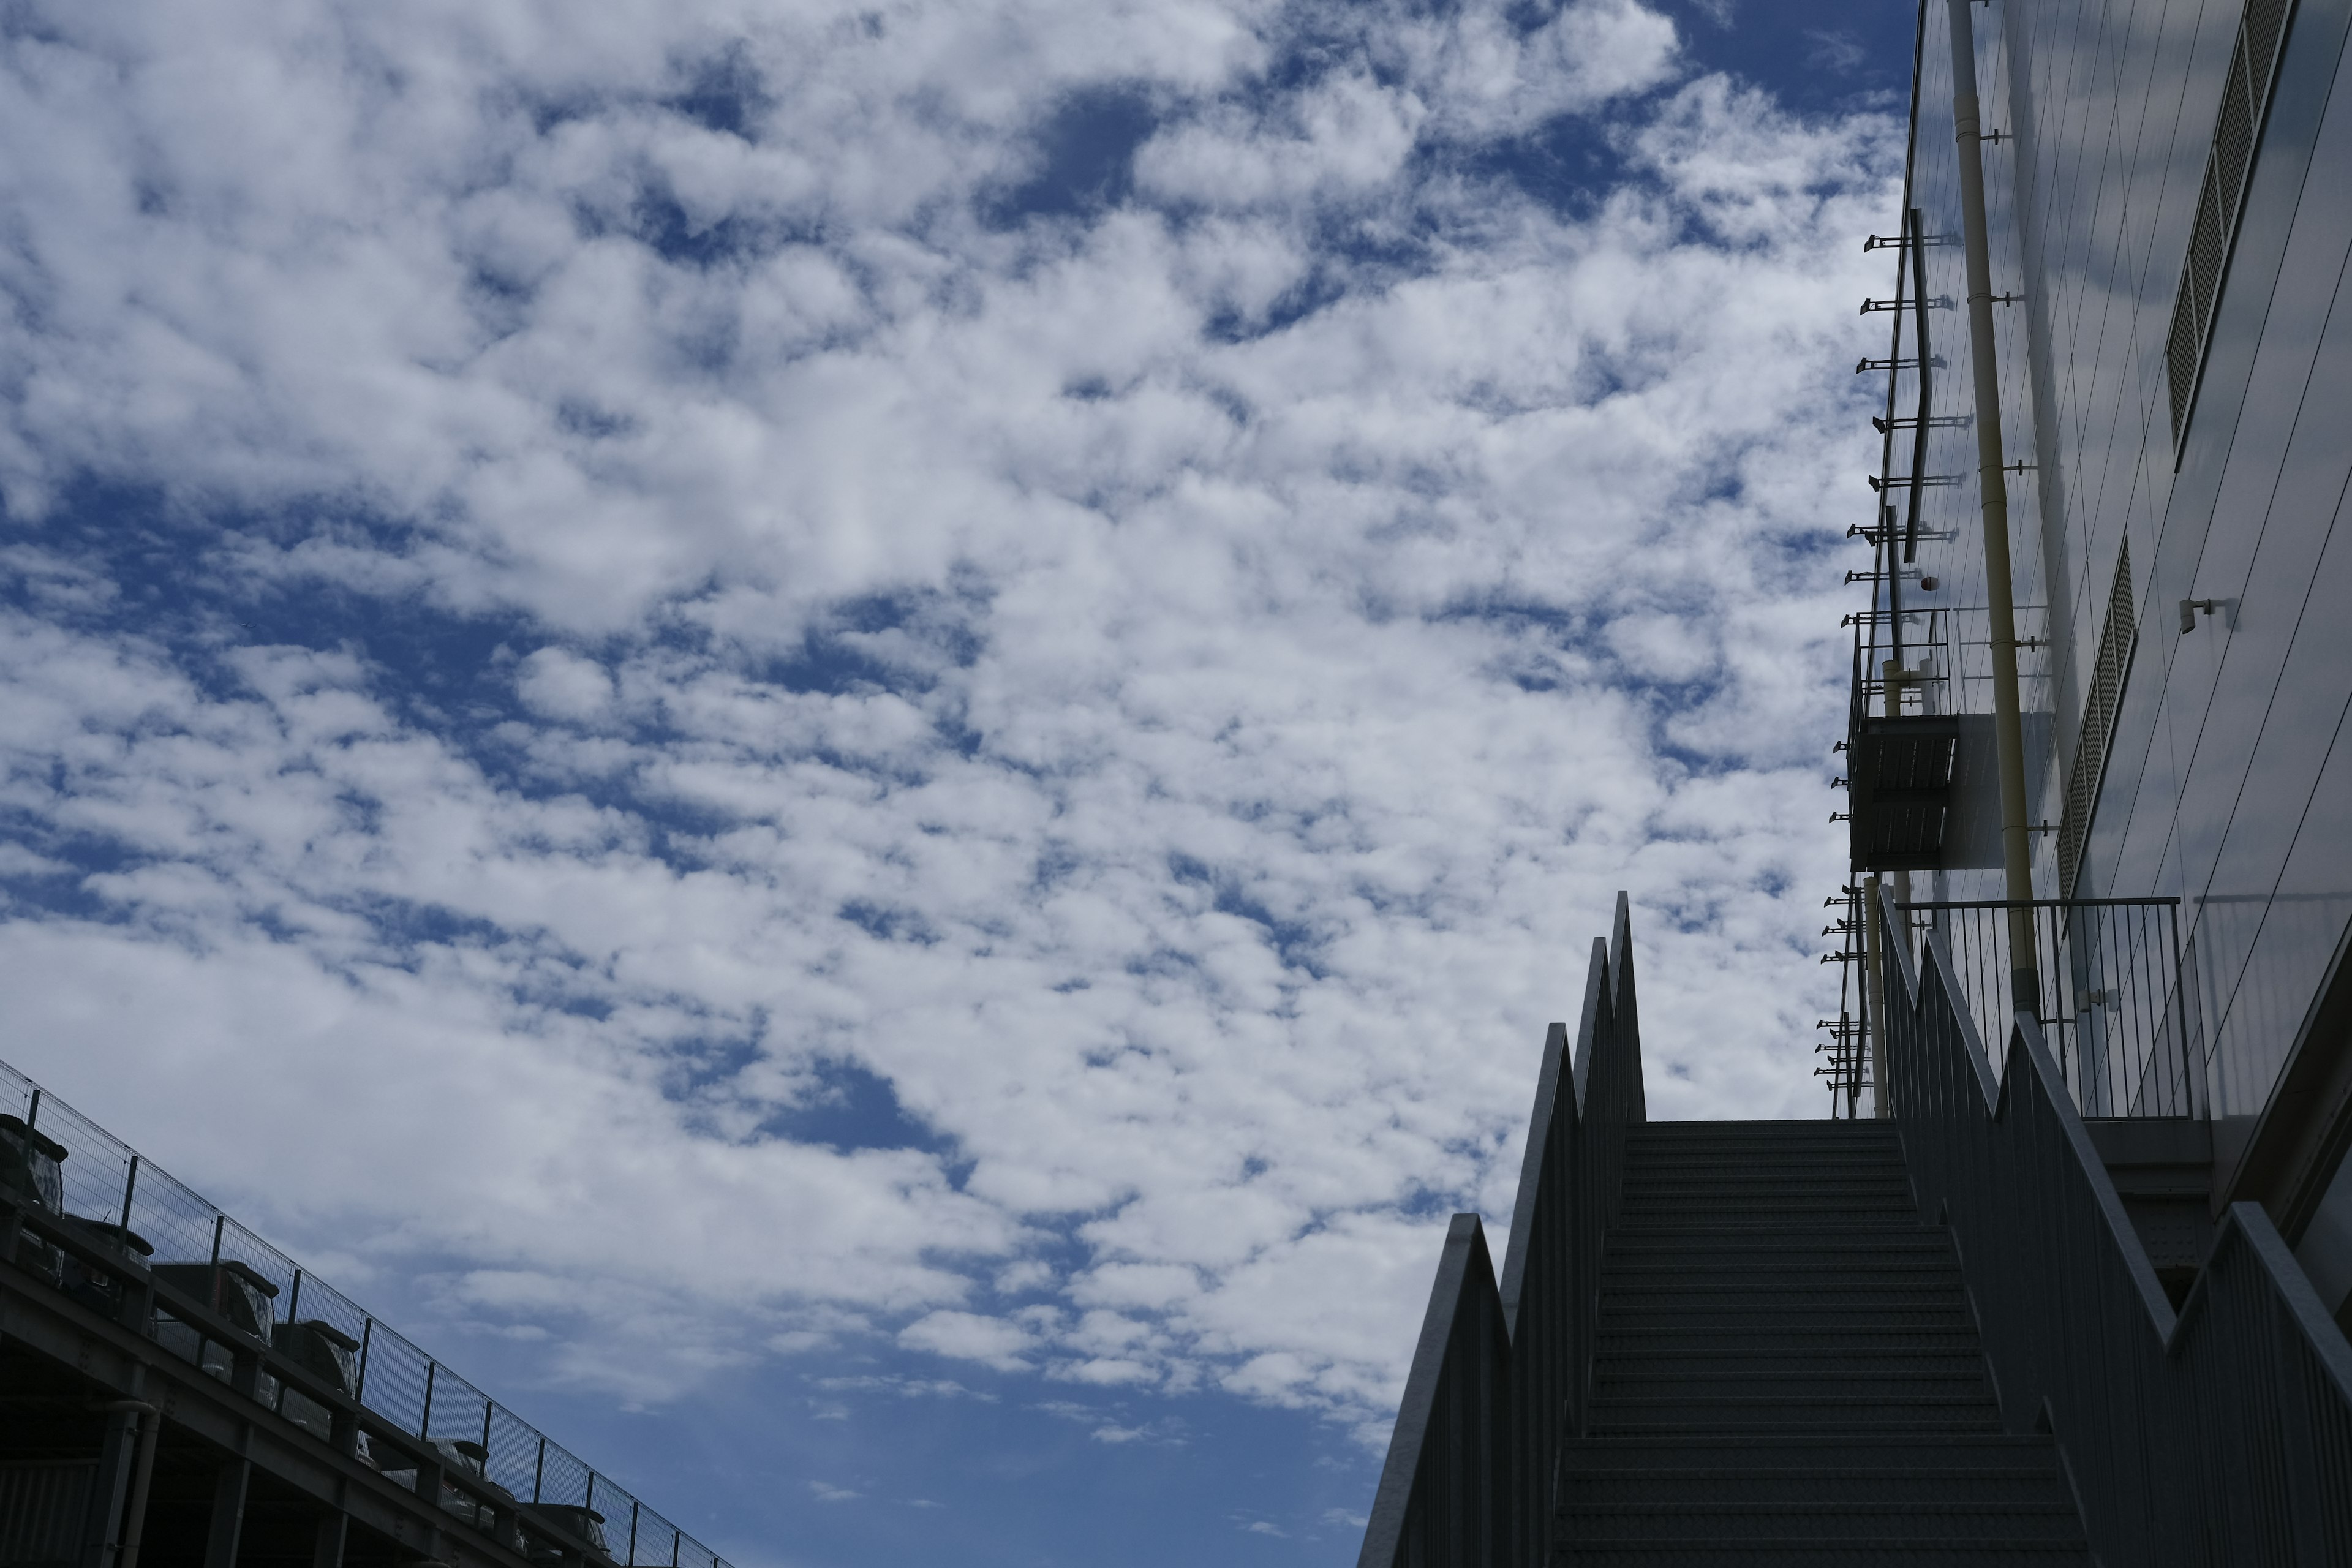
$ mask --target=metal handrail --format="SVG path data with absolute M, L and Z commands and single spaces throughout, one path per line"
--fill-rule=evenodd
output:
M 2104 1562 L 2166 1568 L 2218 1563 L 2300 1563 L 2352 1562 L 2352 1352 L 2261 1206 L 2236 1203 L 2225 1212 L 2213 1249 L 2178 1314 L 2169 1302 L 2032 1014 L 2020 1010 L 2004 1018 L 2000 1074 L 1966 1005 L 1944 936 L 1930 931 L 1916 956 L 1902 938 L 1907 924 L 1890 890 L 1878 909 L 1887 961 L 1888 1089 L 1920 1206 L 1945 1217 L 1966 1260 L 1969 1289 L 2009 1431 L 2049 1431 L 2060 1444 L 2092 1549 Z
M 349 1402 L 369 1436 L 413 1458 L 418 1446 L 437 1438 L 479 1443 L 485 1450 L 482 1481 L 448 1470 L 443 1476 L 477 1503 L 527 1511 L 536 1504 L 595 1506 L 613 1525 L 610 1556 L 622 1568 L 730 1568 L 726 1560 L 643 1503 L 608 1474 L 593 1468 L 189 1188 L 7 1063 L 0 1060 L 0 1106 L 13 1105 L 28 1126 L 66 1146 L 67 1210 L 104 1224 L 122 1224 L 155 1246 L 152 1263 L 242 1264 L 276 1283 L 292 1318 L 328 1322 L 362 1344 L 358 1390 Z M 139 1292 L 229 1352 L 241 1377 L 249 1363 L 340 1416 L 341 1404 L 307 1375 L 285 1375 L 296 1363 L 262 1346 L 129 1257 L 93 1246 L 68 1226 L 27 1210 L 22 1226 L 63 1251 L 137 1285 Z M 437 1456 L 419 1466 L 419 1489 L 439 1461 Z M 143 1319 L 134 1331 L 152 1336 L 153 1326 Z M 510 1502 L 494 1498 L 499 1486 L 513 1495 Z M 20 1226 L 0 1220 L 12 1239 Z
M 2202 1074 L 2197 997 L 2179 929 L 2179 897 L 1916 900 L 1897 903 L 1913 931 L 1941 931 L 1955 963 L 1958 982 L 1972 1016 L 1987 1017 L 2004 1016 L 2012 1000 L 2006 920 L 1975 918 L 2025 909 L 2034 919 L 2038 955 L 2033 1016 L 2048 1037 L 2073 1104 L 2084 1116 L 2204 1116 L 2210 1105 Z
M 1538 1568 L 1551 1558 L 1555 1469 L 1563 1440 L 1586 1432 L 1601 1240 L 1619 1206 L 1626 1129 L 1645 1120 L 1627 899 L 1619 894 L 1611 943 L 1594 941 L 1573 1060 L 1564 1025 L 1549 1030 L 1502 1280 L 1497 1284 L 1477 1215 L 1454 1215 L 1361 1548 L 1358 1568 Z

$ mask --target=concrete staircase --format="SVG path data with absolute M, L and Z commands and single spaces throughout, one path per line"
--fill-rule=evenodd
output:
M 2005 1436 L 1951 1239 L 1917 1214 L 1894 1129 L 1880 1122 L 1650 1123 L 1629 1132 L 1622 1216 L 1606 1238 L 1589 1435 L 1568 1446 L 1561 1466 L 1558 1563 L 1577 1565 L 1930 1564 L 2090 1564 L 2077 1511 L 2048 1437 Z

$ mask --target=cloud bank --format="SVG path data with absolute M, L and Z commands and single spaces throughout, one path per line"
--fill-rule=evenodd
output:
M 1826 749 L 1841 721 L 1843 534 L 1857 491 L 1859 237 L 1890 203 L 1892 122 L 1876 110 L 1807 119 L 1681 55 L 1673 24 L 1632 0 L 1525 8 L 1255 4 L 567 6 L 518 0 L 382 7 L 208 0 L 179 6 L 16 5 L 5 20 L 0 138 L 45 154 L 0 168 L 0 458 L 6 1020 L 0 1050 L 177 1171 L 368 1281 L 425 1272 L 446 1324 L 553 1331 L 547 1374 L 660 1401 L 748 1360 L 887 1352 L 938 1377 L 962 1361 L 1134 1392 L 1214 1387 L 1380 1428 L 1398 1386 L 1446 1211 L 1506 1215 L 1545 1022 L 1572 1014 L 1615 888 L 1634 894 L 1654 1115 L 1808 1112 L 1820 900 L 1840 874 Z

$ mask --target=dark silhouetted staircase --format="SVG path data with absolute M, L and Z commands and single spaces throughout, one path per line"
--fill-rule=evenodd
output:
M 1628 1130 L 1621 1215 L 1605 1238 L 1588 1433 L 1563 1448 L 1556 1562 L 1581 1568 L 1608 1564 L 2072 1564 L 2090 1562 L 2078 1515 L 2048 1437 L 2005 1436 L 1952 1240 L 1918 1214 L 1894 1128 L 1867 1121 L 1650 1123 Z

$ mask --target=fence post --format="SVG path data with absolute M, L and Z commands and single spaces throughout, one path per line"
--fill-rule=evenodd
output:
M 429 1420 L 437 1370 L 437 1362 L 428 1359 L 428 1369 L 422 1412 L 417 1435 L 421 1438 L 426 1437 L 429 1428 Z
M 121 1222 L 126 1230 L 131 1229 L 131 1215 L 140 1162 L 140 1157 L 134 1151 L 130 1159 L 121 1206 Z

